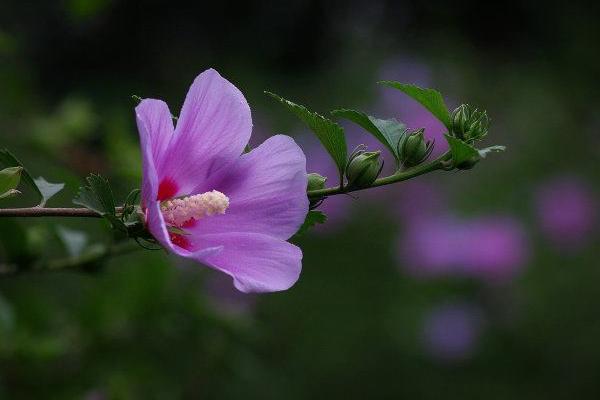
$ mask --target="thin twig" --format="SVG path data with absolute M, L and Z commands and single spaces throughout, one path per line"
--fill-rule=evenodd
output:
M 12 208 L 4 209 L 0 208 L 0 217 L 77 217 L 100 218 L 101 215 L 93 211 L 86 208 L 53 208 L 31 207 L 29 208 Z M 122 211 L 120 207 L 116 209 L 118 214 Z

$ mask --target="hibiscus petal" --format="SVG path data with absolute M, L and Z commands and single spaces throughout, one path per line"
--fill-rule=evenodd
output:
M 245 293 L 256 292 L 271 292 L 289 289 L 298 280 L 301 270 L 302 253 L 299 248 L 285 241 L 265 235 L 250 233 L 225 233 L 201 236 L 201 240 L 204 246 L 211 247 L 223 246 L 222 250 L 215 255 L 195 258 L 203 263 L 228 274 L 234 278 L 234 284 L 237 289 Z
M 156 168 L 160 166 L 165 155 L 168 144 L 173 135 L 174 131 L 171 114 L 167 105 L 163 101 L 152 99 L 144 99 L 135 109 L 138 128 L 140 138 L 143 162 L 142 197 L 146 203 L 157 199 L 158 183 L 158 178 Z
M 174 137 L 168 148 L 168 156 L 158 169 L 161 174 L 161 181 L 170 180 L 176 183 L 176 196 L 193 194 L 198 192 L 196 188 L 204 183 L 210 176 L 221 168 L 225 168 L 239 157 L 250 138 L 252 123 L 249 105 L 240 91 L 232 84 L 212 69 L 208 69 L 196 78 L 189 90 L 178 120 Z
M 228 175 L 211 187 L 229 196 L 230 204 L 225 214 L 208 217 L 200 220 L 191 231 L 200 234 L 235 232 L 252 232 L 270 235 L 280 239 L 286 239 L 293 235 L 301 226 L 308 211 L 309 203 L 306 193 L 307 182 L 305 157 L 302 151 L 292 138 L 280 134 L 270 138 L 254 150 L 242 156 L 237 164 L 228 171 Z

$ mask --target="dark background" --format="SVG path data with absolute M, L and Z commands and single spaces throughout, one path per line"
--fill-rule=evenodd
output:
M 492 155 L 471 171 L 438 173 L 361 196 L 327 201 L 330 223 L 295 240 L 304 250 L 303 272 L 299 282 L 287 292 L 249 297 L 232 291 L 230 281 L 201 266 L 168 257 L 161 251 L 138 251 L 86 266 L 85 271 L 24 274 L 0 279 L 0 399 L 342 398 L 555 399 L 600 397 L 600 281 L 598 217 L 600 134 L 598 67 L 598 5 L 530 1 L 516 3 L 391 1 L 196 2 L 192 7 L 174 2 L 97 0 L 35 1 L 3 1 L 0 7 L 0 144 L 18 156 L 35 176 L 66 183 L 66 188 L 48 204 L 68 206 L 84 176 L 93 171 L 109 177 L 119 202 L 139 183 L 141 167 L 131 94 L 165 99 L 176 113 L 194 76 L 212 66 L 240 88 L 253 108 L 254 144 L 275 133 L 293 134 L 308 154 L 309 168 L 332 177 L 330 163 L 296 119 L 262 93 L 266 88 L 323 113 L 341 106 L 365 109 L 380 117 L 398 117 L 413 128 L 426 127 L 428 136 L 440 138 L 434 119 L 394 90 L 377 87 L 376 80 L 391 79 L 438 88 L 452 108 L 465 101 L 486 109 L 493 120 L 487 144 L 507 144 L 507 153 Z M 85 249 L 111 244 L 107 227 L 97 220 L 4 220 L 0 220 L 0 265 L 24 267 L 40 259 L 63 258 L 78 239 Z M 366 135 L 348 125 L 349 143 L 372 142 Z M 1 207 L 26 204 L 25 197 L 0 203 Z

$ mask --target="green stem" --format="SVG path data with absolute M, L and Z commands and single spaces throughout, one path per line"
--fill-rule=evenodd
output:
M 343 185 L 343 179 L 339 186 L 309 191 L 307 193 L 309 199 L 315 200 L 334 195 L 347 193 L 395 183 L 410 179 L 445 167 L 445 163 L 451 158 L 451 153 L 447 152 L 432 162 L 396 172 L 390 176 L 379 178 L 372 183 L 371 186 L 363 188 L 353 188 Z M 84 208 L 50 208 L 32 207 L 28 208 L 0 209 L 0 217 L 81 217 L 100 218 L 101 215 L 91 210 Z M 122 212 L 122 207 L 117 207 L 117 213 Z
M 101 215 L 93 211 L 86 208 L 52 208 L 30 207 L 28 208 L 16 208 L 4 209 L 0 208 L 0 217 L 78 217 L 101 218 Z M 122 207 L 117 207 L 116 212 L 118 213 L 122 212 Z
M 445 162 L 449 160 L 451 156 L 451 152 L 447 152 L 430 163 L 424 164 L 407 169 L 408 170 L 399 171 L 389 176 L 376 179 L 369 187 L 361 188 L 356 188 L 342 187 L 338 186 L 316 190 L 308 191 L 308 195 L 309 199 L 314 200 L 334 195 L 347 193 L 395 183 L 407 180 L 445 167 Z

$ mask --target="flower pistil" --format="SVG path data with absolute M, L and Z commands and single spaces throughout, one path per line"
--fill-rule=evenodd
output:
M 163 201 L 161 204 L 161 210 L 167 224 L 177 227 L 181 227 L 193 220 L 198 220 L 208 216 L 224 214 L 229 206 L 229 198 L 221 192 L 214 190 L 212 191 L 190 196 Z

